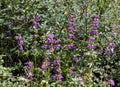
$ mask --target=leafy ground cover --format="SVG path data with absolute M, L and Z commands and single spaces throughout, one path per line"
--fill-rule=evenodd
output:
M 3 87 L 120 87 L 120 40 L 120 25 L 120 0 L 0 0 L 0 86 Z

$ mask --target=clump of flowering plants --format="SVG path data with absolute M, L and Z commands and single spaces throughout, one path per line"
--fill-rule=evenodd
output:
M 119 0 L 111 1 L 113 0 L 67 0 L 41 0 L 43 1 L 37 0 L 16 0 L 10 1 L 4 0 L 0 2 L 0 55 L 5 55 L 3 57 L 4 63 L 0 63 L 1 68 L 7 67 L 11 69 L 10 77 L 4 74 L 0 74 L 3 79 L 0 79 L 0 86 L 10 85 L 21 86 L 25 86 L 26 83 L 30 87 L 64 87 L 116 87 L 120 87 L 120 79 L 118 78 L 120 75 L 119 71 L 120 61 L 119 57 L 120 53 L 120 44 L 119 40 L 120 38 L 119 31 L 120 33 L 119 26 L 119 4 L 120 4 Z M 5 81 L 4 81 L 3 77 L 5 77 Z

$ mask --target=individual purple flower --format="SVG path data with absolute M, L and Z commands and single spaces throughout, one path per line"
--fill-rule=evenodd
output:
M 94 19 L 95 18 L 99 18 L 99 15 L 95 14 L 93 14 Z
M 111 43 L 106 44 L 111 47 L 115 47 L 116 45 L 116 44 L 111 42 Z
M 88 55 L 84 53 L 83 56 L 85 58 L 89 57 L 88 56 Z
M 110 53 L 114 54 L 115 53 L 113 49 L 107 49 L 106 48 L 105 53 Z
M 20 51 L 23 51 L 24 50 L 22 44 L 19 48 Z
M 76 15 L 75 14 L 71 14 L 69 18 L 68 19 L 68 20 L 73 21 L 77 20 L 76 19 Z
M 34 19 L 34 21 L 40 21 L 41 18 L 39 14 L 37 13 Z
M 20 34 L 18 38 L 15 39 L 18 40 L 19 40 L 19 41 L 23 39 Z
M 70 75 L 73 76 L 77 73 L 74 71 L 70 71 Z
M 44 45 L 40 47 L 43 49 L 47 49 L 51 48 L 47 45 Z
M 116 25 L 112 25 L 111 27 L 112 29 L 116 29 L 118 27 Z
M 99 23 L 101 21 L 97 18 L 94 18 L 93 21 L 93 23 Z
M 22 45 L 26 43 L 22 40 L 21 40 L 17 42 L 19 43 L 17 44 Z
M 55 40 L 52 38 L 48 38 L 47 42 L 48 40 L 48 43 L 53 44 L 55 43 Z
M 58 79 L 63 79 L 64 77 L 60 74 L 58 75 L 57 76 Z
M 37 22 L 35 22 L 31 25 L 34 27 L 39 27 L 41 25 Z
M 49 36 L 47 37 L 52 39 L 56 36 L 54 34 L 50 34 L 46 35 Z
M 96 30 L 90 30 L 90 32 L 89 33 L 93 35 L 98 35 L 100 33 Z
M 114 80 L 108 80 L 108 84 L 112 85 L 110 86 L 115 86 L 115 84 Z
M 26 62 L 24 63 L 27 67 L 28 68 L 30 69 L 32 66 L 33 65 L 31 61 Z
M 68 25 L 70 27 L 74 27 L 76 24 L 73 22 L 69 22 Z
M 62 72 L 61 68 L 59 68 L 55 70 L 59 73 L 63 73 Z
M 5 32 L 7 35 L 11 35 L 11 31 L 7 31 Z
M 92 49 L 94 48 L 94 45 L 88 45 L 87 48 Z
M 54 51 L 54 46 L 50 46 L 49 51 L 52 52 Z
M 52 77 L 52 79 L 57 79 L 57 74 L 54 75 L 50 77 Z
M 46 68 L 46 65 L 43 63 L 40 68 L 43 70 L 47 69 Z
M 33 77 L 31 76 L 28 78 L 31 82 L 33 79 Z
M 75 18 L 76 18 L 76 14 L 73 13 L 69 16 Z
M 76 68 L 73 64 L 70 68 L 71 69 L 75 69 Z
M 80 61 L 79 60 L 78 58 L 73 58 L 72 61 L 76 63 Z
M 91 37 L 92 38 L 89 38 L 87 42 L 91 42 L 90 43 L 95 41 L 95 38 Z
M 74 31 L 76 29 L 73 27 L 68 27 L 67 30 L 70 31 Z
M 95 29 L 100 28 L 98 24 L 92 24 L 92 28 Z
M 54 60 L 53 63 L 53 65 L 58 66 L 60 65 L 60 61 L 58 60 Z
M 113 34 L 110 36 L 115 37 L 117 36 L 117 33 L 111 33 Z
M 63 47 L 59 44 L 55 45 L 54 44 L 54 49 L 58 49 Z
M 84 82 L 85 82 L 85 79 L 81 77 L 78 77 L 78 81 L 79 83 Z
M 67 48 L 71 49 L 75 49 L 76 47 L 77 46 L 73 43 L 70 44 L 69 45 L 68 43 Z
M 77 19 L 73 17 L 69 17 L 68 20 L 73 21 L 75 21 Z
M 55 42 L 57 44 L 61 42 L 61 40 L 60 39 L 56 39 Z
M 75 39 L 76 38 L 74 34 L 70 34 L 69 33 L 68 38 L 73 39 Z

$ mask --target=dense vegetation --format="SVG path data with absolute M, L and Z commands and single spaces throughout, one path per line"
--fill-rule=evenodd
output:
M 120 0 L 0 0 L 0 87 L 120 87 L 120 26 Z

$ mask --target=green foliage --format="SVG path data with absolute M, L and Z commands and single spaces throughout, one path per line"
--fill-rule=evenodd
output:
M 108 87 L 111 85 L 106 82 L 112 78 L 115 82 L 115 86 L 118 87 L 120 86 L 120 78 L 119 80 L 120 74 L 119 72 L 120 68 L 120 40 L 119 42 L 120 37 L 119 32 L 120 32 L 119 27 L 120 15 L 119 4 L 120 4 L 119 0 L 0 0 L 0 78 L 0 86 L 7 87 L 5 86 L 12 87 L 70 87 Z M 93 17 L 95 14 L 99 16 L 100 23 L 99 24 L 100 28 L 98 29 L 99 35 L 92 35 L 88 32 L 93 28 L 91 28 Z M 75 14 L 76 21 L 74 21 L 76 30 L 71 32 L 67 30 L 69 25 L 70 20 L 68 20 L 71 14 Z M 49 37 L 48 34 L 55 34 L 54 39 L 60 39 L 61 41 L 57 44 L 52 44 L 44 41 Z M 48 45 L 52 47 L 60 45 L 63 47 L 57 49 L 51 48 L 50 50 L 42 49 L 43 45 Z M 63 76 L 62 80 L 58 78 L 56 79 L 51 78 L 55 73 L 54 69 L 58 70 L 56 73 Z M 89 49 L 88 45 L 92 45 L 88 41 L 89 38 L 93 38 L 96 40 L 91 42 L 95 47 L 93 50 Z M 72 43 L 74 43 L 76 47 L 75 49 L 68 49 L 67 46 Z M 115 53 L 111 54 L 107 53 L 105 49 L 114 49 Z M 74 34 L 76 38 L 72 39 L 68 38 L 69 34 Z M 115 43 L 115 47 L 108 46 L 108 43 Z M 40 19 L 36 21 L 35 20 L 36 15 L 40 15 Z M 59 64 L 55 65 L 53 64 L 54 60 L 57 60 Z M 79 62 L 74 62 L 72 58 L 77 58 Z M 76 71 L 75 75 L 70 74 L 71 71 Z M 20 43 L 18 38 L 21 37 L 23 42 Z M 35 27 L 35 23 L 38 23 L 37 27 Z M 84 57 L 85 55 L 86 53 L 87 57 Z M 28 64 L 24 63 L 27 62 Z M 24 47 L 22 48 L 19 47 Z

